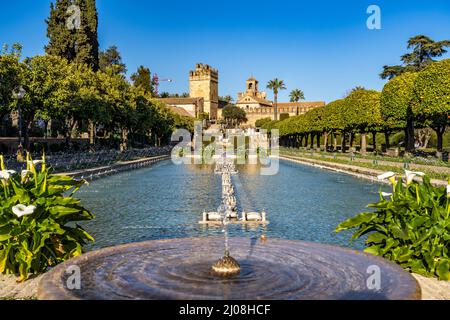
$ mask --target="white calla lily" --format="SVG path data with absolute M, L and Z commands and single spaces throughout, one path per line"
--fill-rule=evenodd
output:
M 27 176 L 28 175 L 34 173 L 30 170 L 22 170 L 21 173 L 21 177 L 23 178 Z
M 381 192 L 382 197 L 389 197 L 393 195 L 393 193 L 382 192 L 382 194 Z
M 36 209 L 36 207 L 32 205 L 27 206 L 22 204 L 18 204 L 12 208 L 13 213 L 19 218 L 23 216 L 33 214 Z
M 42 164 L 43 162 L 43 160 L 31 160 L 33 161 L 28 160 L 27 162 L 30 164 L 36 165 L 38 164 Z
M 379 181 L 380 180 L 385 180 L 390 178 L 396 175 L 395 174 L 395 173 L 390 171 L 385 173 L 381 175 L 380 175 L 377 177 Z
M 396 184 L 396 180 L 395 179 L 396 173 L 391 171 L 389 171 L 382 174 L 377 177 L 379 181 L 380 180 L 385 180 L 389 179 L 390 182 L 394 185 Z
M 425 173 L 421 172 L 417 172 L 406 170 L 405 169 L 406 183 L 408 185 L 412 183 L 412 182 L 416 176 L 421 176 L 421 177 L 425 176 Z
M 450 185 L 447 185 L 446 189 L 447 191 L 447 195 L 449 195 L 450 197 Z
M 3 170 L 1 171 L 0 172 L 0 179 L 3 180 L 8 181 L 10 179 L 11 175 L 15 174 L 17 172 L 13 170 Z

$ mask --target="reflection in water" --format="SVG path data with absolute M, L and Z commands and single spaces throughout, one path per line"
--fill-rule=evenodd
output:
M 214 166 L 175 165 L 170 161 L 163 161 L 151 167 L 123 173 L 94 181 L 80 191 L 79 195 L 85 205 L 96 214 L 96 220 L 84 223 L 84 227 L 96 238 L 95 248 L 125 243 L 156 239 L 171 238 L 221 236 L 222 226 L 197 224 L 204 209 L 219 207 L 221 200 L 221 189 L 220 176 L 214 174 Z M 263 234 L 269 238 L 280 238 L 311 241 L 349 246 L 349 233 L 335 234 L 333 231 L 336 225 L 364 209 L 367 204 L 377 200 L 380 186 L 348 176 L 288 162 L 280 161 L 280 170 L 276 176 L 260 176 L 258 166 L 238 166 L 239 175 L 232 177 L 236 190 L 239 211 L 266 211 L 270 222 L 268 226 L 256 225 L 229 225 L 229 236 L 258 237 Z M 356 242 L 350 246 L 361 248 L 361 242 Z

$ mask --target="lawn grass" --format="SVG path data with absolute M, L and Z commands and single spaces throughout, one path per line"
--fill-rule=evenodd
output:
M 294 156 L 315 160 L 325 161 L 325 162 L 342 164 L 377 170 L 384 171 L 382 172 L 390 171 L 398 173 L 404 173 L 404 166 L 387 165 L 383 165 L 371 163 L 364 162 L 352 161 L 351 156 L 348 156 L 348 159 L 342 159 L 341 154 L 336 154 L 339 156 L 336 158 L 330 157 L 330 153 L 316 153 L 306 152 L 299 150 L 292 151 L 292 149 L 280 148 L 280 155 Z M 443 180 L 447 180 L 450 176 L 446 173 L 441 173 L 431 170 L 427 170 L 425 167 L 422 171 L 427 174 L 430 178 L 434 179 Z M 386 161 L 391 161 L 391 157 L 380 157 L 375 158 L 375 157 L 371 160 Z M 403 162 L 398 161 L 399 164 Z M 444 168 L 448 168 L 446 165 Z

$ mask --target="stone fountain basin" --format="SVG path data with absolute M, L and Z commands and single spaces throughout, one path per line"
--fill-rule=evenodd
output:
M 111 247 L 88 253 L 70 260 L 56 267 L 43 276 L 38 289 L 38 299 L 190 299 L 208 300 L 259 299 L 299 300 L 304 299 L 352 299 L 361 300 L 374 299 L 378 300 L 391 299 L 421 299 L 420 287 L 414 278 L 398 266 L 382 258 L 349 249 L 323 244 L 289 240 L 269 239 L 263 241 L 258 239 L 236 238 L 229 239 L 231 255 L 241 264 L 241 274 L 231 278 L 223 278 L 212 273 L 211 267 L 224 253 L 224 240 L 220 238 L 190 238 L 183 239 L 157 240 Z M 81 273 L 81 289 L 70 289 L 66 286 L 72 273 L 67 271 L 70 266 L 79 266 Z M 380 289 L 368 289 L 367 282 L 371 266 L 378 266 L 380 271 Z

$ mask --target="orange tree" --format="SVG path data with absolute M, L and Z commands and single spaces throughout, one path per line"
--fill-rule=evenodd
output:
M 361 134 L 361 152 L 366 153 L 367 143 L 366 138 L 369 131 L 375 136 L 376 132 L 379 131 L 382 125 L 382 121 L 380 109 L 380 93 L 374 90 L 358 89 L 353 92 L 345 99 L 347 106 L 344 113 L 346 125 L 353 130 Z
M 436 132 L 438 141 L 437 146 L 438 151 L 442 153 L 443 147 L 443 135 L 449 123 L 450 105 L 450 59 L 446 59 L 432 64 L 428 67 L 419 73 L 415 82 L 414 91 L 414 99 L 413 110 L 417 115 L 419 119 L 430 121 L 430 127 Z
M 407 72 L 389 81 L 384 87 L 381 96 L 381 114 L 386 126 L 387 130 L 404 129 L 405 131 L 406 143 L 405 147 L 407 152 L 414 150 L 414 115 L 412 106 L 414 101 L 414 85 L 418 75 L 418 73 L 413 73 Z

